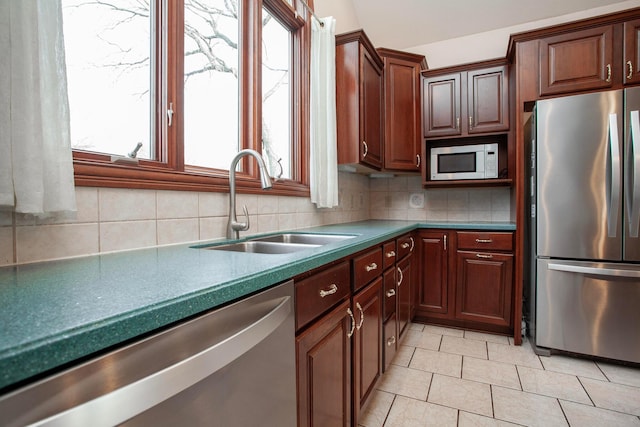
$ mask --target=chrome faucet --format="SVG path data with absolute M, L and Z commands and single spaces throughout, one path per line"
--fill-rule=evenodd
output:
M 231 162 L 229 170 L 229 185 L 230 189 L 229 206 L 229 217 L 227 227 L 227 239 L 239 239 L 239 231 L 245 231 L 249 229 L 250 225 L 248 210 L 245 204 L 243 207 L 244 214 L 246 218 L 246 222 L 238 222 L 236 214 L 236 186 L 235 181 L 236 167 L 239 160 L 244 156 L 249 155 L 253 156 L 256 160 L 260 171 L 261 185 L 263 189 L 270 189 L 272 185 L 271 179 L 268 173 L 264 162 L 261 156 L 257 151 L 249 149 L 245 149 L 238 152 Z

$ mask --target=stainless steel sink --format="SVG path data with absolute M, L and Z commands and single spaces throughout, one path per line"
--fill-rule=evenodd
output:
M 356 237 L 353 235 L 329 234 L 290 233 L 284 233 L 251 239 L 251 241 L 288 243 L 319 245 L 324 245 Z
M 321 245 L 274 242 L 258 241 L 245 241 L 236 243 L 201 247 L 201 249 L 255 253 L 266 254 L 281 254 L 292 253 L 320 246 Z

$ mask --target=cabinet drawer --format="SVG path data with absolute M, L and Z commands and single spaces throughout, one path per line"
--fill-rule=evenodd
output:
M 396 286 L 396 272 L 395 268 L 385 271 L 383 278 L 383 286 L 384 290 L 383 299 L 383 307 L 384 315 L 383 319 L 388 319 L 392 314 L 396 312 L 397 291 Z
M 458 249 L 477 250 L 483 251 L 488 250 L 509 251 L 513 251 L 513 233 L 509 232 L 457 232 Z
M 354 292 L 358 290 L 382 273 L 383 257 L 382 249 L 380 247 L 354 258 Z
M 321 314 L 346 297 L 350 294 L 350 274 L 349 265 L 347 261 L 295 283 L 296 321 L 296 329 L 300 329 Z
M 385 270 L 391 266 L 395 264 L 397 258 L 396 245 L 396 241 L 391 241 L 393 242 L 388 242 L 383 245 L 383 270 Z
M 406 235 L 401 237 L 396 240 L 397 248 L 397 259 L 400 260 L 413 251 L 415 244 L 413 237 L 409 235 Z

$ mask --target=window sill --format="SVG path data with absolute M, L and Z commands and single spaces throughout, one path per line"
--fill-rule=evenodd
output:
M 214 192 L 229 192 L 228 174 L 214 175 L 208 175 L 191 172 L 182 172 L 159 167 L 147 166 L 143 169 L 136 166 L 102 163 L 80 159 L 74 159 L 75 185 L 80 186 L 143 189 L 189 191 Z M 310 197 L 309 186 L 297 182 L 288 180 L 274 181 L 273 187 L 268 193 L 272 195 L 278 195 L 300 197 Z M 239 193 L 251 193 L 260 194 L 266 191 L 261 188 L 259 180 L 245 175 L 238 174 L 236 182 Z

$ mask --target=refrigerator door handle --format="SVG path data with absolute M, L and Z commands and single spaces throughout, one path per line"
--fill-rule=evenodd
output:
M 630 181 L 627 186 L 628 192 L 627 202 L 629 223 L 629 237 L 635 238 L 639 238 L 640 220 L 640 115 L 639 111 L 635 110 L 630 112 L 631 122 L 631 143 L 629 146 L 630 151 L 629 160 L 629 170 L 632 171 Z
M 640 270 L 630 270 L 610 268 L 605 268 L 584 266 L 580 265 L 560 264 L 548 263 L 548 269 L 558 271 L 576 273 L 596 275 L 602 276 L 619 277 L 640 278 Z
M 609 173 L 607 178 L 608 182 L 608 195 L 609 206 L 607 219 L 608 237 L 616 237 L 618 224 L 619 208 L 621 194 L 621 179 L 620 175 L 621 167 L 620 163 L 621 159 L 619 144 L 617 114 L 612 112 L 609 116 L 609 147 L 610 153 L 609 160 L 610 164 L 607 168 Z

